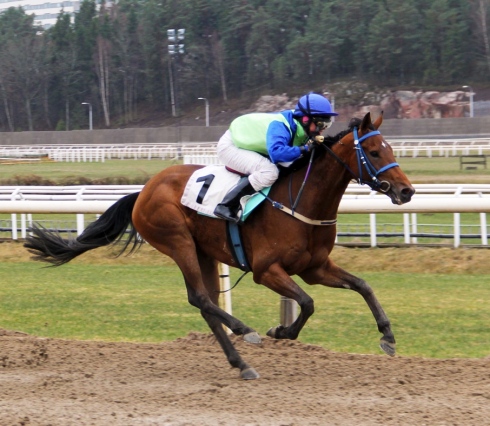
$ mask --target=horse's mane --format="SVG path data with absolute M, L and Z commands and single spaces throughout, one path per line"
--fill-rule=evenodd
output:
M 341 131 L 334 136 L 326 135 L 324 139 L 323 144 L 329 147 L 333 146 L 335 144 L 348 134 L 352 132 L 355 127 L 359 128 L 361 124 L 362 120 L 354 117 L 349 122 L 347 129 Z M 310 155 L 305 155 L 299 159 L 294 162 L 291 166 L 287 167 L 279 167 L 281 176 L 286 176 L 293 172 L 299 170 L 307 165 L 310 159 Z M 316 149 L 315 156 L 322 155 L 325 153 L 325 149 Z
M 323 143 L 330 147 L 331 146 L 340 141 L 345 136 L 353 131 L 354 127 L 358 127 L 359 128 L 362 121 L 361 119 L 353 117 L 350 121 L 348 125 L 348 128 L 341 131 L 337 134 L 334 136 L 328 136 L 330 135 L 325 136 L 324 142 Z

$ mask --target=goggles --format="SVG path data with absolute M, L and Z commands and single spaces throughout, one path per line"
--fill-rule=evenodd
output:
M 332 117 L 328 116 L 329 117 L 314 117 L 313 116 L 312 121 L 317 127 L 320 131 L 329 128 L 332 124 Z

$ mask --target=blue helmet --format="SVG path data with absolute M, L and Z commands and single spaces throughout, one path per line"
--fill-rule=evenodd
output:
M 330 103 L 325 97 L 319 94 L 314 93 L 310 93 L 301 97 L 298 102 L 293 113 L 294 117 L 307 117 L 324 116 L 322 117 L 337 116 L 339 113 L 334 112 Z

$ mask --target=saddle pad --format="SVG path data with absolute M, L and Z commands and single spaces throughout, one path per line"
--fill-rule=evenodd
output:
M 187 183 L 181 199 L 182 204 L 202 214 L 215 217 L 214 212 L 216 205 L 220 203 L 228 192 L 238 183 L 241 178 L 240 176 L 227 170 L 224 166 L 211 165 L 197 170 L 192 174 Z M 250 214 L 254 208 L 260 204 L 265 198 L 261 193 L 257 193 L 251 196 L 246 196 L 242 198 L 242 207 L 246 204 L 241 220 L 245 220 Z M 270 187 L 260 191 L 267 196 Z

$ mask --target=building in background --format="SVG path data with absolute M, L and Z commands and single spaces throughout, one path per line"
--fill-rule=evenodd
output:
M 11 7 L 22 7 L 26 14 L 35 14 L 34 24 L 42 27 L 46 29 L 54 25 L 61 11 L 71 15 L 72 22 L 73 22 L 75 13 L 79 11 L 81 0 L 68 0 L 64 1 L 46 0 L 0 0 L 0 13 L 1 13 Z M 106 7 L 113 3 L 110 1 L 106 1 Z M 100 6 L 100 0 L 96 0 L 97 6 Z
M 0 0 L 0 13 L 1 13 L 11 7 L 22 7 L 26 14 L 35 14 L 34 24 L 41 26 L 46 29 L 54 25 L 59 14 L 62 10 L 72 16 L 72 21 L 74 18 L 74 13 L 79 11 L 80 0 L 59 1 L 49 0 Z

